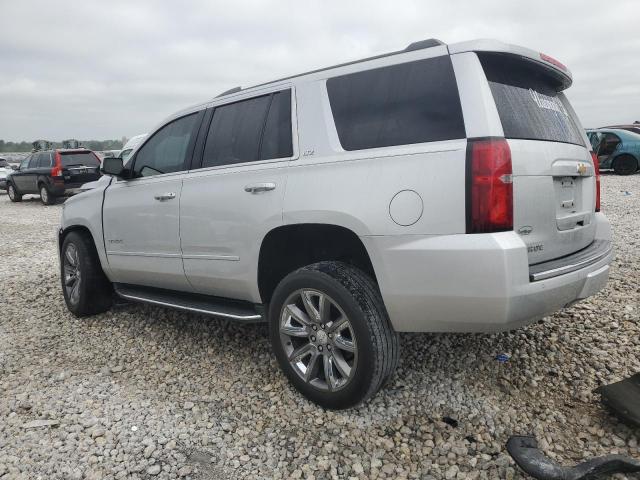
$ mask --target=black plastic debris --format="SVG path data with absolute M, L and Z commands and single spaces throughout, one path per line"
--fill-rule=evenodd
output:
M 522 470 L 533 478 L 541 480 L 574 480 L 589 479 L 596 475 L 619 473 L 629 473 L 640 472 L 640 461 L 621 455 L 610 455 L 591 459 L 572 467 L 561 466 L 546 456 L 538 447 L 537 440 L 532 436 L 511 436 L 507 443 L 507 451 Z
M 602 403 L 607 407 L 622 420 L 640 427 L 640 372 L 626 379 L 616 383 L 599 387 L 595 392 L 600 394 Z
M 443 422 L 450 426 L 454 428 L 457 428 L 459 424 L 459 422 L 455 419 L 451 417 L 445 416 L 442 419 Z

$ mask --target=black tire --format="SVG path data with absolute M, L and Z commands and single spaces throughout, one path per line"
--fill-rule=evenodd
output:
M 56 197 L 54 195 L 50 193 L 45 184 L 40 184 L 39 189 L 40 196 L 41 200 L 44 205 L 52 205 L 56 202 Z
M 369 399 L 390 379 L 398 363 L 400 346 L 397 333 L 393 330 L 377 286 L 371 278 L 359 269 L 345 263 L 332 261 L 325 261 L 298 269 L 287 276 L 277 286 L 269 306 L 269 323 L 271 343 L 281 368 L 294 387 L 308 399 L 327 409 L 342 409 L 352 407 Z M 309 289 L 326 295 L 339 306 L 348 318 L 352 329 L 356 346 L 357 360 L 354 365 L 354 371 L 345 385 L 333 391 L 321 389 L 304 380 L 291 364 L 285 351 L 285 341 L 281 335 L 280 326 L 287 300 L 303 289 Z
M 617 175 L 630 175 L 635 173 L 638 169 L 638 161 L 633 156 L 629 155 L 620 155 L 614 159 L 613 166 L 614 173 Z
M 67 307 L 77 318 L 101 313 L 108 310 L 113 302 L 113 287 L 105 275 L 101 267 L 97 252 L 90 235 L 84 232 L 73 231 L 64 237 L 61 251 L 60 260 L 61 285 Z M 68 255 L 73 255 L 73 248 L 77 253 L 76 261 L 78 266 L 75 276 L 71 273 L 75 268 Z M 73 288 L 76 284 L 71 282 L 73 276 L 78 281 L 77 292 L 73 294 Z
M 7 192 L 9 197 L 12 202 L 21 202 L 22 200 L 22 194 L 19 193 L 13 183 L 9 182 L 7 186 Z

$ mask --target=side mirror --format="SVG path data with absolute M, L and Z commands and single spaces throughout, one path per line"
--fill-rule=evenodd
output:
M 104 174 L 116 176 L 121 176 L 124 170 L 123 162 L 122 158 L 116 157 L 108 157 L 103 159 L 101 168 L 101 172 Z

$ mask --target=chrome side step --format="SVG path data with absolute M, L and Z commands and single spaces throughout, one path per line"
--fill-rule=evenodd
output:
M 244 302 L 197 294 L 121 284 L 114 284 L 115 292 L 121 297 L 127 300 L 187 311 L 241 322 L 252 323 L 261 322 L 265 320 L 262 314 L 257 310 L 256 306 L 248 302 Z

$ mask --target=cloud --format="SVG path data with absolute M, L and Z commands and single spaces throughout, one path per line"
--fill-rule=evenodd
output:
M 492 37 L 548 53 L 569 66 L 574 76 L 574 85 L 567 93 L 583 123 L 589 127 L 640 119 L 640 31 L 637 24 L 638 5 L 636 0 L 622 0 L 603 7 L 600 1 L 555 2 L 552 8 L 546 3 L 503 1 L 401 1 L 391 2 L 349 1 L 276 1 L 220 2 L 196 0 L 178 2 L 136 1 L 38 1 L 2 2 L 0 14 L 0 136 L 6 140 L 28 140 L 36 138 L 117 138 L 147 131 L 167 115 L 186 106 L 212 98 L 220 92 L 237 85 L 247 86 L 308 70 L 399 49 L 416 40 L 435 37 L 450 43 L 475 38 Z

